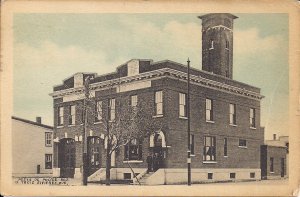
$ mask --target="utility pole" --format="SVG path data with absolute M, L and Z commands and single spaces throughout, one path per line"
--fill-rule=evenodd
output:
M 188 171 L 188 186 L 191 186 L 191 154 L 190 137 L 190 61 L 188 57 L 187 64 L 187 115 L 188 123 L 187 127 L 188 139 L 188 149 L 187 153 L 188 153 L 187 157 Z
M 87 133 L 86 135 L 88 118 L 87 115 L 88 115 L 87 111 L 87 107 L 89 98 L 89 80 L 90 82 L 89 76 L 87 76 L 84 82 L 84 98 L 83 100 L 84 104 L 83 108 L 84 118 L 83 124 L 82 139 L 82 177 L 82 185 L 87 185 Z

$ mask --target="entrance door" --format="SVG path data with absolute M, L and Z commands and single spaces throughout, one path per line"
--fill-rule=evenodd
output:
M 74 178 L 75 160 L 75 144 L 74 139 L 68 138 L 64 139 L 63 138 L 60 142 L 59 151 L 59 164 L 61 171 L 61 177 L 68 178 Z
M 162 167 L 163 163 L 163 158 L 162 143 L 162 139 L 161 135 L 157 134 L 155 134 L 154 139 L 153 156 L 153 170 L 155 171 Z
M 281 177 L 284 177 L 285 173 L 285 163 L 284 158 L 281 158 Z
M 100 138 L 95 136 L 91 136 L 93 137 L 88 137 L 88 175 L 90 175 L 97 171 L 99 168 L 100 170 L 101 163 L 100 154 Z

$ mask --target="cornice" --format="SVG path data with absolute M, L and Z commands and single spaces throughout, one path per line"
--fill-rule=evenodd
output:
M 178 79 L 183 81 L 187 81 L 187 73 L 173 69 L 169 68 L 160 69 L 143 73 L 134 76 L 124 77 L 96 83 L 90 84 L 90 91 L 96 91 L 101 90 L 109 88 L 114 88 L 120 85 L 136 81 L 140 81 L 158 78 L 163 76 Z M 221 91 L 257 100 L 260 100 L 265 97 L 259 93 L 247 90 L 245 88 L 241 88 L 230 85 L 198 76 L 194 75 L 190 75 L 190 79 L 192 84 L 198 85 L 204 87 Z M 53 98 L 57 98 L 72 94 L 82 94 L 85 88 L 73 88 L 57 91 L 50 94 Z

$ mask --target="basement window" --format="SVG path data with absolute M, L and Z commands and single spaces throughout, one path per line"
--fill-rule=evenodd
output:
M 208 173 L 208 179 L 213 179 L 213 173 Z
M 255 172 L 251 172 L 250 174 L 250 178 L 255 178 Z
M 131 173 L 124 173 L 124 179 L 128 179 L 126 180 L 131 179 Z
M 235 179 L 236 177 L 236 173 L 230 173 L 230 179 Z

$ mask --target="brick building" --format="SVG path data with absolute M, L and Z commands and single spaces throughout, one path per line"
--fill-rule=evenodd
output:
M 51 176 L 52 172 L 53 141 L 52 137 L 53 131 L 53 127 L 46 125 L 41 123 L 41 118 L 38 116 L 36 122 L 12 116 L 12 121 L 12 174 L 14 177 L 31 176 Z
M 109 111 L 114 117 L 119 115 L 115 112 L 118 107 L 117 102 L 120 98 L 127 100 L 130 104 L 142 102 L 151 108 L 147 111 L 152 115 L 153 121 L 159 122 L 160 127 L 152 131 L 151 135 L 142 140 L 131 143 L 130 147 L 122 147 L 113 154 L 111 174 L 112 179 L 133 179 L 133 174 L 128 164 L 128 162 L 141 181 L 147 184 L 166 184 L 183 183 L 187 181 L 187 121 L 186 108 L 187 66 L 167 60 L 156 62 L 145 59 L 133 59 L 116 68 L 116 72 L 100 76 L 94 73 L 78 73 L 64 80 L 62 85 L 55 86 L 52 95 L 54 102 L 54 176 L 81 177 L 80 168 L 82 164 L 82 138 L 81 134 L 83 127 L 82 105 L 84 93 L 84 80 L 88 75 L 91 79 L 89 85 L 91 98 L 97 103 L 94 114 L 105 114 Z M 190 72 L 190 114 L 191 124 L 192 182 L 235 180 L 255 180 L 260 179 L 260 147 L 264 142 L 264 130 L 260 125 L 260 102 L 263 97 L 259 88 L 236 81 L 232 79 L 233 37 L 233 20 L 238 17 L 230 14 L 209 14 L 199 17 L 202 21 L 202 60 L 203 70 L 192 68 Z M 100 120 L 89 114 L 88 119 L 88 136 L 89 180 L 98 180 L 105 178 L 105 132 L 100 116 Z M 157 152 L 162 157 L 157 172 L 145 175 L 147 168 L 146 156 Z M 103 108 L 106 104 L 110 108 Z
M 261 150 L 261 171 L 262 179 L 276 179 L 287 178 L 289 173 L 289 141 L 288 136 L 279 136 L 279 138 L 276 137 L 276 134 L 273 134 L 273 140 L 266 140 L 265 145 L 262 145 Z

